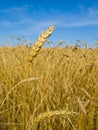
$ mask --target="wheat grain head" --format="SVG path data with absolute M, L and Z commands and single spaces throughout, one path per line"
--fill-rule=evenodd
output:
M 37 41 L 36 41 L 34 45 L 31 49 L 28 59 L 28 62 L 32 62 L 33 58 L 37 55 L 41 48 L 47 40 L 47 38 L 51 35 L 55 28 L 54 26 L 50 26 L 50 28 L 45 31 L 47 32 L 44 32 L 39 36 Z

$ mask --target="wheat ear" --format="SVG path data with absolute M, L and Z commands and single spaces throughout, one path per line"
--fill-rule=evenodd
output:
M 32 62 L 33 58 L 37 55 L 41 48 L 47 40 L 47 38 L 51 35 L 55 28 L 54 26 L 50 26 L 50 28 L 45 31 L 47 32 L 44 32 L 39 36 L 37 41 L 36 41 L 34 45 L 31 49 L 28 59 L 29 62 Z
M 51 118 L 56 116 L 59 117 L 63 117 L 67 119 L 68 119 L 69 122 L 73 128 L 73 130 L 77 130 L 76 129 L 74 125 L 71 120 L 70 121 L 69 115 L 78 115 L 78 113 L 71 111 L 49 111 L 51 112 L 46 112 L 42 114 L 41 114 L 33 120 L 32 119 L 32 124 L 33 126 L 38 123 L 42 121 L 43 120 Z

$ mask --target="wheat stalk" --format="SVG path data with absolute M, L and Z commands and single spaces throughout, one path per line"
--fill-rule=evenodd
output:
M 1 104 L 0 107 L 1 108 L 10 94 L 16 87 L 23 83 L 30 82 L 34 80 L 39 80 L 41 78 L 32 77 L 28 79 L 24 79 L 18 83 L 9 91 L 4 99 Z
M 28 62 L 32 62 L 33 58 L 37 55 L 41 48 L 47 40 L 47 38 L 51 35 L 54 30 L 55 27 L 54 26 L 50 26 L 50 28 L 45 31 L 47 32 L 44 32 L 39 36 L 37 41 L 36 41 L 34 45 L 31 49 L 28 59 Z
M 59 110 L 55 111 L 46 112 L 42 114 L 41 114 L 32 121 L 32 123 L 33 125 L 40 122 L 41 121 L 52 117 L 59 116 L 59 117 L 63 117 L 67 118 L 68 115 L 74 115 L 72 114 L 78 115 L 78 113 L 71 111 L 72 112 L 68 111 L 63 110 L 65 111 L 57 111 Z

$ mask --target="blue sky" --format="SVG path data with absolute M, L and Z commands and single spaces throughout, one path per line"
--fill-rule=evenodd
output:
M 21 36 L 26 33 L 28 39 L 32 40 L 32 42 L 36 40 L 39 35 L 42 31 L 46 31 L 44 30 L 51 25 L 55 25 L 57 27 L 56 28 L 53 34 L 49 39 L 49 40 L 54 42 L 56 45 L 60 40 L 65 40 L 69 43 L 75 43 L 76 41 L 77 40 L 86 41 L 89 45 L 90 46 L 94 45 L 98 37 L 98 0 L 0 0 L 0 45 L 1 45 L 8 39 L 4 39 L 4 36 L 10 36 L 8 37 L 17 36 Z

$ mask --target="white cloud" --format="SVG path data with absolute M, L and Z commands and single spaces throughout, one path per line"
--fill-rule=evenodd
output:
M 93 17 L 97 15 L 98 15 L 98 9 L 96 9 L 89 7 L 88 9 L 89 15 Z
M 33 8 L 31 5 L 30 8 L 27 4 L 27 6 L 17 7 L 13 7 L 9 9 L 1 10 L 0 9 L 0 13 L 8 17 L 2 17 L 4 18 L 0 19 L 0 26 L 4 26 L 3 27 L 5 30 L 10 28 L 13 32 L 13 30 L 18 32 L 28 33 L 32 33 L 32 32 L 36 34 L 40 31 L 43 30 L 51 25 L 55 25 L 61 28 L 77 27 L 86 26 L 94 25 L 98 25 L 98 10 L 94 8 L 90 7 L 86 9 L 82 8 L 79 5 L 79 13 L 67 12 L 62 11 L 53 9 L 50 9 L 50 11 L 47 11 L 42 9 L 42 11 L 33 10 Z M 15 16 L 15 20 L 14 18 Z
M 20 7 L 15 7 L 15 6 L 10 8 L 2 9 L 0 9 L 0 13 L 5 13 L 6 14 L 15 12 L 16 13 L 23 12 L 27 10 L 28 10 L 29 6 L 28 5 L 24 5 Z
M 66 17 L 66 14 L 64 18 L 62 15 L 63 18 L 58 26 L 63 27 L 76 27 L 87 26 L 94 25 L 98 25 L 98 10 L 94 8 L 88 8 L 84 10 L 85 9 L 81 8 L 79 9 L 83 9 L 79 11 L 81 12 L 78 14 L 72 15 L 74 14 L 69 14 L 69 16 L 67 15 Z

